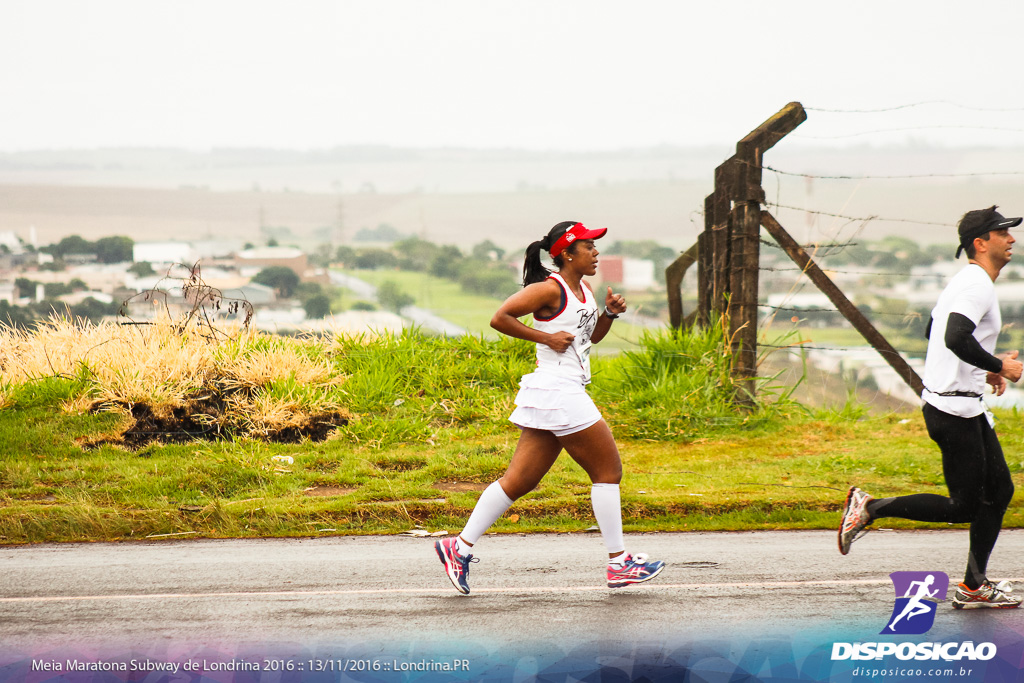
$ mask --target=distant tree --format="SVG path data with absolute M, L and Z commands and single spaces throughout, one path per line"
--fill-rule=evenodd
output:
M 380 303 L 386 309 L 398 312 L 403 308 L 415 303 L 415 298 L 401 290 L 398 284 L 391 280 L 387 280 L 378 287 L 377 296 Z
M 289 298 L 292 296 L 299 284 L 299 276 L 291 268 L 284 266 L 272 266 L 262 269 L 252 280 L 253 282 L 271 287 L 275 289 L 282 298 Z
M 449 279 L 455 280 L 459 277 L 460 267 L 465 258 L 462 253 L 456 246 L 446 245 L 438 248 L 436 254 L 430 267 L 431 274 Z
M 301 282 L 294 288 L 294 295 L 298 298 L 305 300 L 317 295 L 324 294 L 324 288 L 320 283 L 314 282 Z
M 392 243 L 402 239 L 406 236 L 390 225 L 385 223 L 381 223 L 374 229 L 363 228 L 356 233 L 353 239 L 358 242 L 373 242 Z
M 331 299 L 327 296 L 323 294 L 317 294 L 304 301 L 303 307 L 308 318 L 317 319 L 323 318 L 331 312 Z
M 377 307 L 373 303 L 364 301 L 355 301 L 350 308 L 350 310 L 361 311 L 376 311 Z
M 99 323 L 103 317 L 115 315 L 119 307 L 118 303 L 106 304 L 90 297 L 84 299 L 81 303 L 71 306 L 69 311 L 73 319 L 85 318 L 94 323 Z
M 403 270 L 422 272 L 428 272 L 435 259 L 441 252 L 441 247 L 433 243 L 414 236 L 393 244 L 393 248 L 399 256 L 398 263 L 399 268 Z
M 923 250 L 926 255 L 931 258 L 933 262 L 952 259 L 955 253 L 957 245 L 953 244 L 931 244 L 926 246 Z
M 15 286 L 20 297 L 34 297 L 36 289 L 37 282 L 24 277 L 20 277 L 15 280 Z
M 134 242 L 131 238 L 124 236 L 114 236 L 98 239 L 94 246 L 98 261 L 102 263 L 113 263 L 130 262 L 133 258 L 133 250 Z
M 53 283 L 44 283 L 44 297 L 47 299 L 53 299 L 73 292 L 72 288 L 70 284 L 61 282 L 55 282 Z
M 25 308 L 11 305 L 5 300 L 0 300 L 0 326 L 16 327 L 24 329 L 31 325 L 35 317 Z
M 272 237 L 267 240 L 266 246 L 269 247 L 275 247 L 279 246 L 279 241 L 275 238 Z
M 497 298 L 506 298 L 516 291 L 519 287 L 516 275 L 507 268 L 490 266 L 474 262 L 475 267 L 464 270 L 459 279 L 462 289 L 470 293 Z
M 254 244 L 250 242 L 246 242 L 243 246 L 243 250 L 249 250 L 255 248 Z
M 351 247 L 343 245 L 337 248 L 333 259 L 346 267 L 350 267 L 354 265 L 357 259 L 357 254 Z
M 355 265 L 357 269 L 369 269 L 373 270 L 385 268 L 394 268 L 398 263 L 397 257 L 389 251 L 378 249 L 361 250 L 356 258 Z
M 489 239 L 476 245 L 472 249 L 472 256 L 477 259 L 484 260 L 482 259 L 501 261 L 505 254 L 505 250 L 499 247 Z
M 39 265 L 39 269 L 44 271 L 59 272 L 66 270 L 66 262 L 61 258 L 55 258 L 55 260 L 51 262 Z
M 50 253 L 56 258 L 62 258 L 66 255 L 73 254 L 95 254 L 95 245 L 78 235 L 72 235 L 64 238 L 57 243 L 44 248 L 43 251 Z
M 155 271 L 150 262 L 143 261 L 137 262 L 128 268 L 128 272 L 132 273 L 139 277 L 146 277 L 155 274 Z
M 89 288 L 86 282 L 79 278 L 73 278 L 68 284 L 72 291 L 84 291 L 89 289 Z
M 332 245 L 326 243 L 322 243 L 317 246 L 312 254 L 309 255 L 309 262 L 314 265 L 320 267 L 328 267 L 332 260 L 334 252 Z

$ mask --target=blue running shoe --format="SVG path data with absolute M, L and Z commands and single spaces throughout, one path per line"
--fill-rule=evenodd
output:
M 638 583 L 645 582 L 654 578 L 664 569 L 665 563 L 661 561 L 649 561 L 647 554 L 639 553 L 635 555 L 627 555 L 621 569 L 609 565 L 607 571 L 607 583 L 610 588 L 616 588 Z
M 469 594 L 468 578 L 469 566 L 470 562 L 479 562 L 478 558 L 474 559 L 472 555 L 460 556 L 455 549 L 455 538 L 446 538 L 435 542 L 435 549 L 454 587 L 462 594 Z

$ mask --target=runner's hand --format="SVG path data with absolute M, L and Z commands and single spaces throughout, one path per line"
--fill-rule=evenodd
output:
M 619 315 L 625 312 L 627 307 L 625 299 L 622 295 L 613 293 L 612 288 L 609 286 L 606 293 L 605 307 L 615 315 Z
M 1003 366 L 1001 370 L 998 374 L 1003 377 L 1013 382 L 1017 382 L 1021 377 L 1024 366 L 1021 362 L 1016 360 L 1018 356 L 1018 351 L 1014 350 L 997 356 L 1003 360 Z
M 560 331 L 550 335 L 550 338 L 544 342 L 547 345 L 555 351 L 559 353 L 565 352 L 570 347 L 576 336 L 564 331 Z
M 1006 379 L 997 373 L 987 373 L 986 382 L 993 387 L 994 396 L 1001 396 L 1004 392 L 1007 386 Z

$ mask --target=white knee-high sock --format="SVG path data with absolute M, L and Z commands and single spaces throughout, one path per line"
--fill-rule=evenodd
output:
M 620 495 L 620 489 L 618 484 L 604 483 L 594 483 L 591 490 L 592 507 L 607 550 L 611 554 L 621 554 L 625 548 L 623 538 Z
M 460 537 L 469 543 L 475 544 L 488 528 L 515 502 L 506 495 L 499 482 L 495 481 L 482 493 Z

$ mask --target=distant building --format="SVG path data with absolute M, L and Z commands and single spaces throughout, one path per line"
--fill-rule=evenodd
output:
M 638 259 L 620 256 L 612 256 L 600 255 L 599 260 L 597 283 L 615 283 L 619 285 L 626 291 L 642 291 L 657 287 L 658 283 L 656 279 L 654 262 L 647 259 Z
M 302 278 L 308 268 L 307 255 L 298 248 L 288 247 L 259 247 L 238 252 L 235 257 L 235 264 L 241 276 L 248 277 L 253 277 L 266 267 L 276 266 L 289 267 Z
M 133 246 L 133 261 L 137 263 L 142 262 L 147 262 L 153 265 L 155 269 L 159 270 L 159 266 L 165 267 L 177 263 L 191 264 L 198 260 L 199 256 L 196 250 L 190 243 L 170 241 L 162 242 L 136 242 Z
M 76 305 L 81 303 L 87 299 L 93 299 L 101 303 L 110 305 L 114 301 L 114 297 L 110 294 L 104 292 L 94 291 L 81 291 L 59 296 L 59 300 L 69 305 Z
M 214 260 L 231 259 L 242 249 L 243 245 L 241 241 L 237 240 L 199 240 L 191 243 L 196 258 L 201 260 L 205 263 Z
M 247 301 L 255 306 L 266 305 L 271 305 L 277 302 L 276 292 L 274 288 L 257 283 L 249 283 L 237 288 L 223 289 L 221 293 L 225 299 L 242 299 Z

